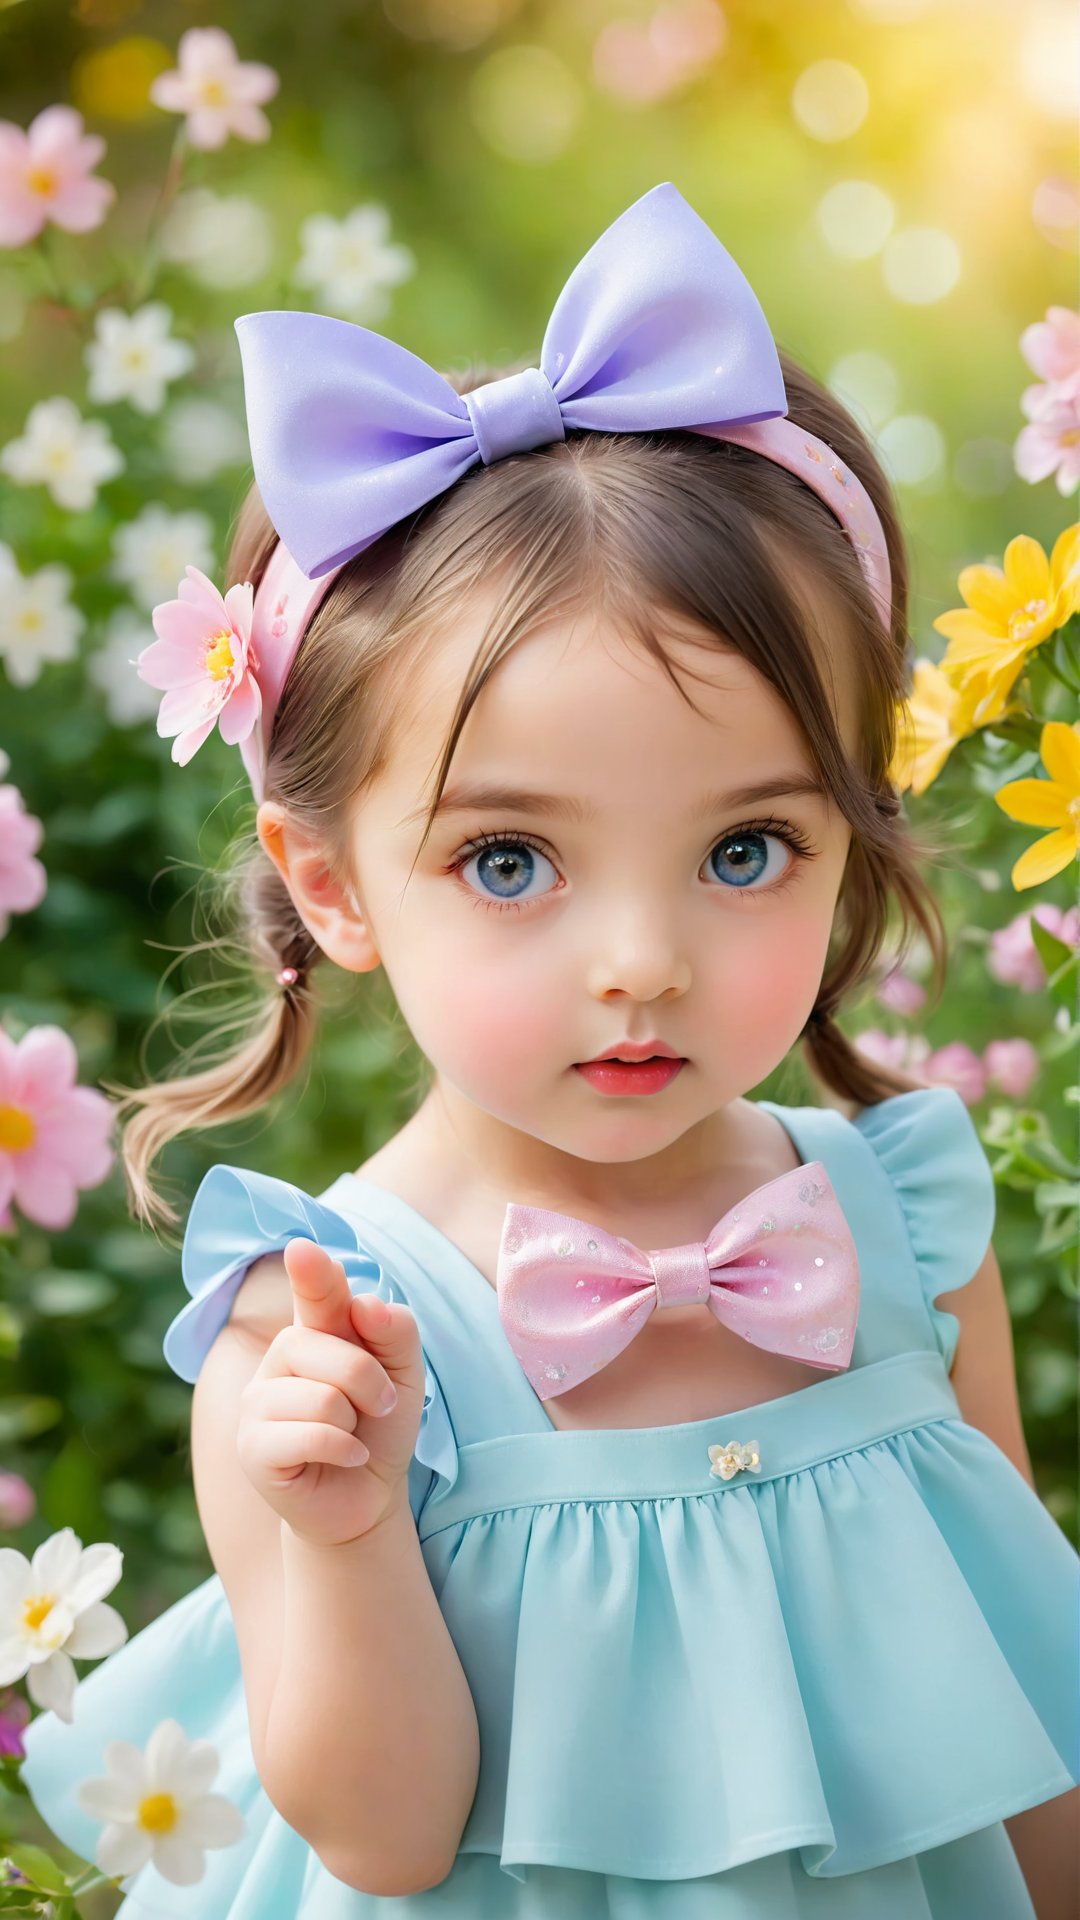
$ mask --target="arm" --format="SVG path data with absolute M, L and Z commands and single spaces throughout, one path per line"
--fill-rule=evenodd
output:
M 410 1509 L 393 1509 L 368 1534 L 343 1546 L 321 1548 L 304 1541 L 262 1500 L 242 1469 L 235 1449 L 240 1396 L 276 1331 L 291 1321 L 288 1282 L 280 1256 L 268 1256 L 251 1269 L 233 1304 L 232 1316 L 207 1354 L 193 1391 L 192 1454 L 197 1504 L 212 1560 L 225 1588 L 237 1634 L 256 1769 L 270 1800 L 336 1877 L 364 1892 L 387 1895 L 426 1890 L 449 1873 L 475 1793 L 479 1767 L 479 1733 L 470 1691 L 427 1574 Z
M 951 1377 L 964 1420 L 987 1434 L 1037 1492 L 1024 1435 L 1017 1390 L 1011 1323 L 997 1259 L 992 1245 L 972 1280 L 961 1289 L 938 1296 L 936 1304 L 956 1315 L 961 1327 Z M 1012 1816 L 1004 1822 L 1030 1892 L 1038 1920 L 1080 1920 L 1080 1900 L 1077 1889 L 1080 1866 L 1080 1788 Z

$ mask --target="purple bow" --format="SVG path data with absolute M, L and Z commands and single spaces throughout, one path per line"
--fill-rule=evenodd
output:
M 260 493 L 278 535 L 306 575 L 316 579 L 363 550 L 391 526 L 447 489 L 470 467 L 565 438 L 567 428 L 626 431 L 748 425 L 786 415 L 787 399 L 777 351 L 758 297 L 726 249 L 670 182 L 649 190 L 610 225 L 573 270 L 555 304 L 544 335 L 540 366 L 500 378 L 461 396 L 423 360 L 380 333 L 318 313 L 270 310 L 236 318 L 253 466 Z
M 860 1285 L 856 1246 L 823 1164 L 814 1160 L 764 1183 L 721 1217 L 704 1242 L 644 1251 L 632 1242 L 572 1216 L 511 1202 L 505 1213 L 496 1274 L 498 1309 L 507 1340 L 539 1398 L 547 1399 L 571 1389 L 613 1360 L 631 1341 L 658 1307 L 702 1303 L 729 1329 L 759 1347 L 823 1369 L 842 1370 L 850 1361 L 859 1307 Z

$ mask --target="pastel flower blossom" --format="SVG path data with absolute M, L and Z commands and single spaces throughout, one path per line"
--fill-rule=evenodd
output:
M 1020 350 L 1030 366 L 1044 382 L 1059 382 L 1080 371 L 1080 312 L 1061 306 L 1049 306 L 1044 320 L 1027 326 L 1020 339 Z
M 1034 1046 L 1024 1038 L 991 1041 L 984 1049 L 982 1058 L 988 1080 L 1010 1098 L 1024 1099 L 1040 1071 L 1040 1058 Z
M 0 468 L 20 485 L 46 484 L 56 504 L 68 510 L 85 510 L 95 505 L 98 484 L 122 473 L 125 463 L 104 422 L 83 419 L 76 404 L 67 396 L 56 396 L 37 403 L 29 413 L 22 436 L 0 448 Z
M 263 278 L 272 265 L 275 245 L 274 228 L 269 214 L 257 201 L 242 195 L 222 196 L 203 186 L 178 195 L 161 229 L 160 242 L 162 256 L 184 267 L 196 281 L 211 288 L 235 288 Z
M 854 1044 L 869 1059 L 877 1063 L 903 1072 L 916 1073 L 930 1051 L 928 1043 L 923 1036 L 910 1034 L 889 1035 L 879 1028 L 864 1029 L 855 1039 Z
M 248 457 L 248 440 L 240 421 L 227 407 L 207 398 L 191 396 L 175 401 L 162 425 L 161 446 L 173 477 L 186 486 L 199 485 L 214 478 L 222 470 L 244 466 Z
M 981 1058 L 965 1042 L 957 1041 L 949 1043 L 929 1054 L 920 1065 L 920 1075 L 930 1083 L 952 1086 L 968 1106 L 974 1104 L 986 1094 L 987 1070 Z
M 0 1471 L 0 1529 L 12 1529 L 23 1525 L 34 1513 L 36 1506 L 35 1496 L 32 1488 L 21 1474 Z
M 70 1724 L 77 1681 L 73 1659 L 96 1659 L 115 1651 L 129 1637 L 121 1614 L 102 1599 L 121 1578 L 123 1554 L 113 1543 L 97 1543 L 86 1548 L 70 1526 L 65 1526 L 38 1546 L 30 1560 L 15 1548 L 0 1548 L 0 1686 L 25 1677 L 30 1700 Z
M 91 170 L 104 155 L 106 142 L 98 135 L 85 134 L 82 115 L 70 106 L 55 104 L 40 111 L 25 130 L 10 122 L 0 120 L 0 247 L 22 247 L 35 238 L 48 221 L 69 232 L 86 232 L 100 225 L 117 194 L 111 182 L 90 178 Z
M 115 726 L 133 727 L 155 716 L 159 705 L 156 692 L 131 670 L 140 651 L 147 645 L 150 626 L 149 620 L 129 607 L 119 607 L 109 618 L 102 643 L 89 653 L 86 663 L 87 678 L 102 692 L 110 720 Z
M 1047 974 L 1032 934 L 1031 923 L 1033 919 L 1068 946 L 1080 945 L 1080 908 L 1061 909 L 1051 902 L 1041 902 L 1032 910 L 1022 912 L 1005 926 L 991 933 L 987 957 L 987 968 L 991 975 L 1004 984 L 1017 985 L 1022 992 L 1031 993 L 1041 990 L 1046 984 Z
M 1003 568 L 978 564 L 962 569 L 957 583 L 967 606 L 942 614 L 932 625 L 950 642 L 940 664 L 947 681 L 971 698 L 973 723 L 980 727 L 1003 715 L 1006 697 L 1032 651 L 1071 618 L 1080 605 L 1080 526 L 1080 522 L 1062 530 L 1049 558 L 1035 539 L 1025 535 L 1015 536 L 1005 548 Z
M 22 1696 L 9 1687 L 0 1696 L 0 1756 L 10 1756 L 18 1759 L 25 1758 L 25 1748 L 21 1736 L 30 1719 L 30 1705 Z
M 233 584 L 224 597 L 201 570 L 189 565 L 178 589 L 179 597 L 153 608 L 152 621 L 159 640 L 138 655 L 138 673 L 149 685 L 165 690 L 158 714 L 157 731 L 161 737 L 175 736 L 170 757 L 184 766 L 218 723 L 222 739 L 232 745 L 247 737 L 260 719 L 262 700 L 256 675 L 257 663 L 251 640 L 254 592 L 251 582 Z
M 301 226 L 302 257 L 292 273 L 295 281 L 315 289 L 324 307 L 368 324 L 383 318 L 390 308 L 386 289 L 406 280 L 415 270 L 415 257 L 407 247 L 389 242 L 390 221 L 386 208 L 377 204 L 363 204 L 352 209 L 340 222 L 327 214 L 310 215 Z
M 111 573 L 127 586 L 138 607 L 150 613 L 155 605 L 168 597 L 186 564 L 190 563 L 205 570 L 214 565 L 213 523 L 209 516 L 198 509 L 176 513 L 154 501 L 145 506 L 134 519 L 117 527 L 113 540 L 114 556 Z
M 894 967 L 879 981 L 876 996 L 881 1003 L 900 1015 L 909 1015 L 919 1010 L 926 1001 L 926 989 L 916 980 L 899 967 Z
M 74 579 L 69 569 L 61 563 L 50 563 L 29 576 L 22 576 L 10 547 L 0 541 L 0 655 L 8 678 L 14 686 L 28 686 L 38 679 L 43 662 L 67 661 L 76 655 L 78 637 L 86 625 L 85 616 L 67 598 Z
M 1020 350 L 1042 382 L 1030 386 L 1022 392 L 1020 405 L 1030 423 L 1019 435 L 1014 448 L 1014 465 L 1021 478 L 1034 483 L 1055 474 L 1057 487 L 1062 494 L 1070 493 L 1080 479 L 1080 313 L 1062 306 L 1049 307 L 1045 319 L 1026 328 L 1020 339 Z
M 1007 783 L 996 791 L 995 801 L 1010 818 L 1030 825 L 1049 827 L 1052 831 L 1027 849 L 1012 867 L 1011 880 L 1017 890 L 1041 883 L 1059 873 L 1080 857 L 1080 723 L 1048 722 L 1043 726 L 1039 750 L 1050 779 L 1026 778 Z
M 99 311 L 95 318 L 96 338 L 85 346 L 84 359 L 90 370 L 88 397 L 98 404 L 126 400 L 139 412 L 148 416 L 162 410 L 167 384 L 193 368 L 197 356 L 191 343 L 168 337 L 173 314 L 164 302 L 150 301 L 130 315 L 115 307 Z
M 99 1090 L 77 1085 L 77 1051 L 68 1035 L 53 1025 L 33 1027 L 17 1043 L 0 1027 L 0 1210 L 13 1200 L 26 1217 L 53 1231 L 68 1227 L 76 1215 L 78 1189 L 97 1186 L 106 1178 L 115 1156 L 107 1143 L 113 1117 L 111 1104 Z
M 178 48 L 178 68 L 156 76 L 150 87 L 150 99 L 162 109 L 187 115 L 186 132 L 192 146 L 206 150 L 221 148 L 230 134 L 250 142 L 263 142 L 270 136 L 271 126 L 259 105 L 275 96 L 280 85 L 278 73 L 264 63 L 239 61 L 232 36 L 219 27 L 192 27 L 181 36 Z
M 207 1791 L 221 1764 L 215 1744 L 206 1740 L 189 1741 L 179 1723 L 171 1716 L 156 1724 L 144 1751 L 124 1739 L 110 1740 L 103 1748 L 107 1774 L 84 1781 L 76 1789 L 76 1798 L 85 1811 L 107 1823 L 97 1845 L 94 1858 L 100 1870 L 112 1878 L 134 1874 L 150 1862 L 163 1877 L 177 1885 L 193 1885 L 205 1876 L 205 1850 L 230 1846 L 243 1837 L 247 1826 L 237 1806 L 224 1795 Z
M 0 939 L 8 932 L 10 914 L 28 912 L 37 906 L 45 896 L 47 881 L 44 865 L 34 857 L 44 836 L 40 820 L 26 812 L 21 793 L 13 784 L 2 784 L 0 788 Z
M 911 693 L 897 710 L 897 743 L 888 778 L 901 792 L 909 788 L 916 796 L 926 790 L 937 776 L 955 745 L 974 730 L 972 693 L 954 686 L 938 665 L 925 657 L 914 662 Z
M 1028 388 L 1021 397 L 1021 406 L 1030 423 L 1021 430 L 1014 444 L 1014 467 L 1019 477 L 1033 484 L 1053 476 L 1058 491 L 1064 496 L 1072 495 L 1080 478 L 1080 380 L 1074 375 L 1069 381 L 1049 386 Z

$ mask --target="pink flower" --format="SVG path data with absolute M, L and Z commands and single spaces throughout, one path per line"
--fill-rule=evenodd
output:
M 1013 447 L 1015 472 L 1023 479 L 1033 484 L 1055 474 L 1057 490 L 1063 495 L 1070 494 L 1080 480 L 1080 376 L 1071 376 L 1065 382 L 1027 388 L 1021 396 L 1021 405 L 1030 422 L 1018 435 Z
M 876 997 L 885 1006 L 902 1015 L 908 1015 L 917 1011 L 926 1001 L 926 988 L 899 967 L 893 967 L 882 979 L 878 985 Z
M 1047 976 L 1033 939 L 1030 925 L 1032 918 L 1068 946 L 1080 944 L 1080 908 L 1062 909 L 1046 901 L 1030 912 L 1023 912 L 1002 928 L 995 930 L 990 937 L 987 966 L 992 976 L 1005 984 L 1015 984 L 1024 992 L 1036 992 L 1046 985 Z
M 222 738 L 231 745 L 247 737 L 260 719 L 262 700 L 256 676 L 258 665 L 251 643 L 254 592 L 250 581 L 232 586 L 224 597 L 202 571 L 189 564 L 178 588 L 179 598 L 153 607 L 152 624 L 160 639 L 138 654 L 137 665 L 140 677 L 152 686 L 166 690 L 159 709 L 156 732 L 163 737 L 176 736 L 170 755 L 179 764 L 185 766 L 218 721 Z
M 1080 313 L 1062 306 L 1052 306 L 1047 309 L 1045 320 L 1028 326 L 1020 337 L 1020 350 L 1030 366 L 1044 381 L 1057 382 L 1080 370 Z
M 933 1084 L 944 1084 L 954 1087 L 968 1106 L 982 1098 L 986 1090 L 987 1071 L 980 1057 L 965 1043 L 957 1041 L 948 1044 L 931 1053 L 920 1067 L 921 1077 Z
M 47 884 L 45 869 L 34 856 L 44 836 L 40 821 L 25 811 L 21 794 L 14 785 L 0 785 L 0 939 L 7 933 L 10 912 L 26 912 L 37 906 L 45 895 Z
M 30 1707 L 28 1702 L 11 1688 L 6 1688 L 0 1695 L 0 1755 L 7 1755 L 25 1759 L 25 1748 L 21 1738 L 21 1731 L 28 1724 L 30 1717 Z
M 82 114 L 67 105 L 52 105 L 39 112 L 26 131 L 10 121 L 0 121 L 0 246 L 20 247 L 37 237 L 48 220 L 70 232 L 85 232 L 100 225 L 117 192 L 110 182 L 88 177 L 106 150 L 101 136 L 85 134 Z
M 254 62 L 239 62 L 233 38 L 222 29 L 192 27 L 181 36 L 178 50 L 179 68 L 157 76 L 150 85 L 150 97 L 161 109 L 188 114 L 187 135 L 193 146 L 203 149 L 219 149 L 230 134 L 254 143 L 268 139 L 271 125 L 257 103 L 271 99 L 278 92 L 279 76 L 270 66 Z
M 25 1479 L 17 1473 L 0 1471 L 0 1528 L 10 1529 L 23 1525 L 34 1513 L 36 1504 L 33 1490 Z
M 0 1210 L 13 1199 L 26 1217 L 49 1229 L 65 1229 L 75 1217 L 78 1189 L 97 1185 L 106 1178 L 114 1157 L 106 1141 L 113 1119 L 111 1103 L 97 1090 L 75 1084 L 79 1064 L 73 1042 L 60 1028 L 44 1025 L 29 1030 L 17 1043 L 0 1027 Z
M 1023 1099 L 1040 1071 L 1040 1061 L 1036 1049 L 1024 1038 L 991 1041 L 983 1051 L 983 1063 L 990 1081 L 1010 1098 Z

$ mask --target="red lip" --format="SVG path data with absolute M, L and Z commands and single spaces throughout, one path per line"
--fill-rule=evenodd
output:
M 617 1043 L 603 1053 L 578 1065 L 591 1065 L 601 1061 L 619 1060 L 636 1063 L 654 1056 L 672 1060 L 681 1059 L 676 1050 L 660 1040 L 654 1039 L 640 1042 L 625 1041 Z

